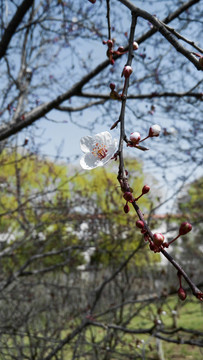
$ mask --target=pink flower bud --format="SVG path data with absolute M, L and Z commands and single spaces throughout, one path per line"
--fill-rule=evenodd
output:
M 141 137 L 139 132 L 134 132 L 132 133 L 131 133 L 130 137 L 130 141 L 134 144 L 140 143 L 139 142 Z
M 149 134 L 148 136 L 150 137 L 159 136 L 159 135 L 161 131 L 161 127 L 159 125 L 155 124 L 156 125 L 151 126 L 149 130 Z
M 156 246 L 161 246 L 164 240 L 164 238 L 163 234 L 159 233 L 155 233 L 153 236 L 153 241 Z
M 187 222 L 183 222 L 180 226 L 179 231 L 179 235 L 184 235 L 186 234 L 192 230 L 192 226 L 191 224 Z
M 137 50 L 139 47 L 138 43 L 134 41 L 133 44 L 133 50 Z
M 124 207 L 124 212 L 127 213 L 130 211 L 130 208 L 128 204 L 126 202 L 126 205 Z
M 136 222 L 136 226 L 141 229 L 143 229 L 144 225 L 144 222 L 140 220 L 137 220 Z
M 185 291 L 181 286 L 178 291 L 178 295 L 181 300 L 184 301 L 186 299 L 187 295 Z
M 107 43 L 109 49 L 111 49 L 113 46 L 113 41 L 112 40 L 108 40 Z
M 124 47 L 123 46 L 119 46 L 117 50 L 117 51 L 122 52 L 124 52 Z
M 125 192 L 123 196 L 126 201 L 132 202 L 134 200 L 133 196 L 131 192 Z
M 129 78 L 133 71 L 132 67 L 127 65 L 127 66 L 124 67 L 122 75 L 126 78 Z
M 111 91 L 115 90 L 115 84 L 114 83 L 110 83 L 110 85 L 109 85 L 111 90 L 113 90 Z
M 144 185 L 144 187 L 142 189 L 142 194 L 145 194 L 149 192 L 150 191 L 150 187 L 148 185 Z

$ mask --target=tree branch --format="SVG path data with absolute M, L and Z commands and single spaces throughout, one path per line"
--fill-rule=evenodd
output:
M 35 0 L 24 0 L 18 8 L 15 14 L 10 22 L 8 26 L 5 30 L 4 34 L 0 43 L 0 59 L 5 55 L 9 44 L 17 28 L 21 22 L 23 18 L 32 5 L 34 1 Z
M 137 16 L 141 17 L 146 20 L 150 22 L 172 45 L 176 50 L 184 55 L 189 61 L 193 63 L 197 70 L 202 70 L 202 68 L 200 64 L 199 65 L 199 60 L 189 51 L 181 44 L 180 44 L 166 27 L 163 22 L 157 19 L 157 18 L 146 11 L 141 9 L 137 7 L 128 0 L 117 0 L 120 2 L 130 9 L 132 11 L 136 12 Z
M 107 59 L 96 67 L 95 69 L 85 76 L 77 83 L 70 89 L 66 92 L 60 95 L 54 99 L 37 107 L 29 112 L 20 116 L 16 118 L 16 121 L 9 124 L 4 124 L 0 129 L 0 141 L 4 140 L 17 133 L 23 129 L 31 125 L 36 121 L 43 117 L 50 111 L 59 106 L 63 101 L 67 100 L 73 96 L 83 96 L 81 93 L 83 86 L 100 73 L 104 69 L 109 66 L 109 60 Z M 173 20 L 182 13 L 194 4 L 199 2 L 199 0 L 192 0 L 184 4 L 174 12 L 164 19 L 162 20 L 166 24 Z M 147 32 L 136 40 L 139 44 L 143 42 L 157 32 L 157 29 L 154 28 Z M 137 9 L 133 4 L 126 0 L 122 0 L 130 6 Z M 155 18 L 149 14 L 145 12 L 146 14 L 150 16 L 150 20 L 154 21 Z M 120 57 L 118 54 L 114 58 L 116 59 Z M 197 64 L 198 61 L 195 59 Z M 23 1 L 28 2 L 29 1 Z

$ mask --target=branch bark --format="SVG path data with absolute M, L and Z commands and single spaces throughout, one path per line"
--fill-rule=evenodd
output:
M 15 14 L 9 24 L 5 30 L 4 34 L 0 43 L 0 59 L 5 55 L 8 48 L 10 42 L 15 33 L 16 30 L 25 15 L 31 7 L 33 4 L 34 0 L 24 0 L 18 8 Z

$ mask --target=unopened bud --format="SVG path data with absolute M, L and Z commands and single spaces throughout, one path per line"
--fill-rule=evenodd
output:
M 117 50 L 117 51 L 121 52 L 125 52 L 123 51 L 125 50 L 123 46 L 119 46 Z
M 96 1 L 97 0 L 89 0 L 89 3 L 90 1 L 93 5 Z
M 133 44 L 133 50 L 137 50 L 139 47 L 138 43 L 134 41 Z
M 161 131 L 161 127 L 159 125 L 155 124 L 156 125 L 151 126 L 149 130 L 149 134 L 148 136 L 150 137 L 159 136 L 159 135 Z
M 126 205 L 124 207 L 124 212 L 127 213 L 130 211 L 130 208 L 128 204 L 126 202 Z
M 153 251 L 154 251 L 156 247 L 155 244 L 151 243 L 149 245 L 150 250 Z
M 134 200 L 133 196 L 131 192 L 125 192 L 123 196 L 126 201 L 132 202 Z
M 192 226 L 191 224 L 187 222 L 183 222 L 180 226 L 179 231 L 179 235 L 184 235 L 186 234 L 192 230 Z
M 114 83 L 110 83 L 110 85 L 109 86 L 112 91 L 115 90 L 115 84 Z
M 131 133 L 130 137 L 130 141 L 134 144 L 140 143 L 139 142 L 141 137 L 139 132 L 134 132 L 132 133 Z
M 108 40 L 107 43 L 109 49 L 111 49 L 113 46 L 113 41 L 112 40 Z
M 164 241 L 164 237 L 163 234 L 159 233 L 155 233 L 153 236 L 153 241 L 156 246 L 161 246 Z
M 29 138 L 27 136 L 24 140 L 23 146 L 26 146 L 28 144 L 29 140 Z
M 181 286 L 178 291 L 178 295 L 181 300 L 184 301 L 186 299 L 187 295 L 185 291 Z
M 136 222 L 136 226 L 141 229 L 143 229 L 144 225 L 144 222 L 141 220 L 137 220 Z
M 142 189 L 142 194 L 145 194 L 149 192 L 150 191 L 150 187 L 148 185 L 144 185 L 144 187 Z
M 114 59 L 111 59 L 110 62 L 111 65 L 114 65 L 115 61 Z
M 129 78 L 133 71 L 132 67 L 128 65 L 124 67 L 122 75 L 126 78 Z

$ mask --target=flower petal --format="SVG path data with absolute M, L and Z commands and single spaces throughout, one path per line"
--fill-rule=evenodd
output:
M 116 151 L 117 145 L 117 141 L 116 139 L 112 139 L 112 137 L 110 133 L 106 131 L 95 135 L 96 136 L 86 136 L 82 138 L 80 142 L 81 150 L 85 153 L 82 157 L 80 161 L 80 164 L 82 168 L 86 170 L 90 170 L 100 166 L 104 165 L 111 160 L 113 156 Z M 99 152 L 104 148 L 105 150 L 105 156 L 103 157 L 99 156 L 103 153 Z M 98 148 L 98 152 L 97 154 L 97 150 Z
M 95 142 L 109 146 L 112 142 L 112 137 L 110 133 L 106 131 L 95 135 L 94 138 Z
M 85 153 L 87 153 L 91 151 L 95 140 L 94 141 L 94 137 L 87 135 L 89 136 L 85 136 L 81 138 L 80 143 L 81 150 Z
M 86 170 L 90 170 L 95 168 L 99 166 L 100 166 L 101 160 L 100 160 L 91 153 L 89 152 L 85 154 L 84 154 L 80 160 L 80 164 L 82 168 Z

